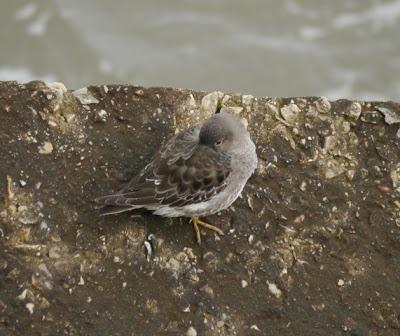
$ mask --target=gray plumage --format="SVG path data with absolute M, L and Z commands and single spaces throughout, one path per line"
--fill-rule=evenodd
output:
M 100 197 L 94 200 L 98 203 L 107 206 L 103 214 L 117 213 L 142 208 L 152 211 L 154 214 L 169 217 L 177 217 L 184 216 L 189 217 L 209 215 L 229 207 L 239 195 L 248 179 L 254 171 L 257 165 L 255 146 L 240 119 L 226 112 L 222 112 L 212 116 L 203 123 L 183 131 L 172 138 L 160 149 L 149 164 L 126 186 L 116 194 Z

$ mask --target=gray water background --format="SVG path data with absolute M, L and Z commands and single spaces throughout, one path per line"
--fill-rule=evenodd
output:
M 273 0 L 268 1 L 224 0 L 140 1 L 118 0 L 46 0 L 40 1 L 0 0 L 0 80 L 14 79 L 23 82 L 35 79 L 64 82 L 69 88 L 79 88 L 90 84 L 125 83 L 149 86 L 165 86 L 247 93 L 259 96 L 295 96 L 324 95 L 331 99 L 342 98 L 392 100 L 400 101 L 400 0 Z

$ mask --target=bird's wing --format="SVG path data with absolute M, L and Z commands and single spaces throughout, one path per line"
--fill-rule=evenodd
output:
M 186 160 L 191 157 L 192 153 L 197 148 L 200 129 L 201 125 L 197 125 L 177 134 L 161 147 L 152 159 L 148 165 L 144 167 L 140 173 L 136 176 L 123 188 L 117 194 L 124 194 L 133 190 L 137 190 L 149 187 L 148 182 L 154 181 L 154 171 L 159 163 L 165 162 L 169 165 L 173 165 L 180 158 Z
M 181 158 L 185 160 L 191 157 L 192 153 L 196 148 L 198 144 L 201 125 L 196 125 L 184 131 L 179 133 L 169 140 L 160 150 L 159 154 L 163 159 L 167 160 L 167 163 L 171 165 Z
M 160 202 L 160 204 L 178 207 L 190 204 L 203 202 L 208 200 L 226 187 L 226 181 L 231 171 L 230 157 L 217 152 L 211 148 L 199 144 L 188 159 L 180 158 L 171 165 L 164 161 L 159 164 L 154 171 L 154 175 L 156 179 L 155 188 L 155 196 Z
M 145 167 L 140 176 L 117 194 L 101 197 L 95 201 L 107 205 L 120 206 L 134 208 L 149 208 L 161 205 L 168 205 L 174 207 L 206 201 L 211 198 L 218 192 L 225 188 L 227 178 L 231 172 L 230 157 L 220 153 L 209 147 L 198 144 L 198 130 L 194 128 L 177 135 L 161 148 L 152 161 Z

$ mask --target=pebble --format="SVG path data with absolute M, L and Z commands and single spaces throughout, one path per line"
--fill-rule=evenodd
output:
M 341 287 L 344 285 L 344 280 L 343 279 L 339 279 L 337 283 L 338 286 Z
M 398 123 L 400 123 L 400 115 L 399 115 L 395 112 L 387 108 L 383 107 L 377 107 L 376 110 L 380 112 L 384 115 L 385 122 L 390 125 Z
M 288 105 L 283 107 L 282 107 L 280 111 L 282 116 L 285 120 L 286 121 L 291 124 L 295 123 L 295 122 L 298 118 L 301 111 L 300 109 L 296 104 L 292 103 Z
M 25 300 L 27 295 L 27 289 L 24 289 L 22 293 L 21 294 L 17 296 L 17 299 L 21 301 Z
M 211 298 L 214 298 L 215 297 L 213 289 L 207 284 L 205 285 L 204 286 L 200 288 L 200 291 L 204 292 L 206 294 Z
M 51 142 L 46 142 L 48 141 L 44 142 L 42 146 L 39 146 L 39 153 L 42 154 L 46 155 L 51 154 L 53 150 L 53 146 Z
M 177 278 L 177 272 L 179 271 L 180 267 L 180 262 L 176 259 L 173 257 L 172 257 L 167 261 L 166 266 L 166 268 L 171 270 Z M 149 242 L 148 241 L 148 245 L 147 244 L 144 246 L 150 246 L 151 246 Z M 146 240 L 145 242 L 146 244 Z
M 197 332 L 195 328 L 193 327 L 189 327 L 189 328 L 186 333 L 186 336 L 197 336 Z
M 18 208 L 18 212 L 23 212 L 24 214 L 18 219 L 19 221 L 20 222 L 25 225 L 31 225 L 37 223 L 38 219 L 39 220 L 38 216 L 34 213 L 30 212 L 27 211 L 27 207 L 25 206 L 21 206 Z
M 40 224 L 40 229 L 43 230 L 47 230 L 45 231 L 49 230 L 49 229 L 48 225 L 46 221 L 42 221 Z
M 299 224 L 304 222 L 305 216 L 306 215 L 302 214 L 298 216 L 294 219 L 293 223 L 294 222 L 295 224 Z
M 252 234 L 250 234 L 248 238 L 248 243 L 251 245 L 254 239 L 254 235 Z
M 225 96 L 224 94 L 224 96 L 221 103 L 222 105 L 226 105 L 227 103 L 231 98 L 231 96 L 226 94 Z
M 69 114 L 65 114 L 64 117 L 64 118 L 67 123 L 71 123 L 75 118 L 76 116 L 74 114 L 70 113 Z
M 144 96 L 144 91 L 141 89 L 139 89 L 135 91 L 135 95 L 140 96 Z
M 274 115 L 278 115 L 279 114 L 279 110 L 278 110 L 277 106 L 273 105 L 275 104 L 270 103 L 266 103 L 265 106 L 269 114 L 270 113 Z
M 397 189 L 398 188 L 400 187 L 400 164 L 398 164 L 395 168 L 390 171 L 390 175 L 392 182 L 393 188 Z
M 338 161 L 334 159 L 329 159 L 322 167 L 322 172 L 325 177 L 325 178 L 330 179 L 340 175 L 346 171 L 346 170 Z
M 353 102 L 350 107 L 348 113 L 349 118 L 355 121 L 358 120 L 361 114 L 362 110 L 361 104 L 357 102 Z
M 189 109 L 193 109 L 197 107 L 195 99 L 193 95 L 191 94 L 190 94 L 187 101 L 187 106 L 188 104 Z
M 322 96 L 314 102 L 316 109 L 319 113 L 325 114 L 329 113 L 330 109 L 331 109 L 331 105 L 327 98 L 323 96 Z
M 271 283 L 267 281 L 268 287 L 269 290 L 271 294 L 273 294 L 276 298 L 280 298 L 281 294 L 282 296 L 282 291 L 279 289 L 275 283 Z
M 254 210 L 254 206 L 253 199 L 252 195 L 248 195 L 247 199 L 248 205 L 251 210 Z
M 251 109 L 254 98 L 254 96 L 252 95 L 242 95 L 242 104 L 246 109 L 248 112 Z
M 243 107 L 239 106 L 231 106 L 227 107 L 228 106 L 224 107 L 223 106 L 222 110 L 235 115 L 238 116 L 239 116 L 242 111 L 243 111 Z
M 207 112 L 211 114 L 213 114 L 217 111 L 219 98 L 219 92 L 216 91 L 208 94 L 203 97 L 201 101 L 201 106 L 202 110 Z
M 219 321 L 217 321 L 216 326 L 217 324 L 217 328 L 222 328 L 225 324 L 225 322 L 221 320 Z
M 52 278 L 53 278 L 52 274 L 51 274 L 46 265 L 46 264 L 43 263 L 39 265 L 38 268 L 46 277 L 51 279 Z
M 50 248 L 49 253 L 49 258 L 53 259 L 57 259 L 60 258 L 60 248 L 58 246 L 54 246 Z
M 377 185 L 378 190 L 382 192 L 387 193 L 391 191 L 391 190 L 388 186 L 382 185 Z
M 32 303 L 27 303 L 25 306 L 31 315 L 32 313 L 33 315 L 34 309 L 34 304 Z
M 99 103 L 99 100 L 92 95 L 89 90 L 85 87 L 80 89 L 79 89 L 72 92 L 72 95 L 76 97 L 80 102 L 82 104 L 95 104 Z
M 53 82 L 51 83 L 46 83 L 46 86 L 51 89 L 54 93 L 58 95 L 62 95 L 68 91 L 66 87 L 63 83 L 59 82 Z
M 96 113 L 96 117 L 95 120 L 98 121 L 105 123 L 107 121 L 108 113 L 103 109 L 102 109 Z
M 248 282 L 246 280 L 242 280 L 241 283 L 242 288 L 246 288 L 248 286 Z

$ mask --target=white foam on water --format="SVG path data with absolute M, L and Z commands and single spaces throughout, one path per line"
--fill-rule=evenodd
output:
M 383 26 L 395 23 L 400 16 L 400 1 L 397 0 L 392 2 L 383 4 L 379 4 L 362 12 L 354 13 L 349 13 L 343 14 L 339 16 L 335 19 L 333 23 L 334 27 L 339 29 L 343 29 L 363 24 L 375 24 Z
M 307 40 L 314 40 L 322 38 L 325 34 L 325 32 L 321 28 L 314 26 L 304 26 L 299 29 L 300 36 L 304 39 Z
M 256 32 L 244 31 L 240 31 L 242 32 L 237 32 L 234 38 L 237 43 L 241 43 L 243 45 L 249 45 L 258 47 L 263 49 L 280 50 L 285 50 L 295 52 L 309 52 L 314 49 L 315 45 L 311 45 L 304 40 L 300 40 L 293 37 L 287 36 L 270 36 Z
M 311 10 L 310 8 L 305 8 L 300 5 L 297 1 L 285 1 L 284 5 L 287 12 L 294 15 L 310 19 L 314 19 L 318 17 L 318 11 L 317 7 L 312 7 L 315 9 Z
M 224 19 L 224 18 L 219 15 L 212 14 L 208 13 L 207 14 L 201 13 L 197 13 L 193 11 L 183 10 L 171 12 L 165 12 L 159 14 L 155 19 L 154 24 L 163 26 L 166 25 L 171 25 L 175 26 L 181 24 L 194 24 L 207 26 L 208 25 L 213 25 L 220 26 L 218 25 L 228 24 Z
M 357 73 L 348 69 L 337 69 L 331 77 L 334 78 L 334 82 L 340 83 L 336 85 L 332 83 L 330 88 L 322 90 L 319 94 L 320 96 L 324 96 L 331 100 L 336 100 L 342 98 L 354 98 L 354 86 L 357 79 Z
M 26 20 L 32 17 L 33 17 L 37 10 L 37 5 L 33 3 L 28 3 L 22 7 L 15 13 L 14 18 L 18 21 Z
M 47 30 L 47 26 L 48 22 L 51 17 L 51 13 L 48 11 L 43 13 L 34 21 L 28 26 L 27 31 L 28 34 L 34 36 L 43 36 Z
M 18 82 L 23 83 L 28 82 L 32 80 L 42 80 L 46 82 L 53 82 L 56 80 L 54 75 L 49 74 L 42 76 L 36 74 L 31 71 L 30 69 L 22 67 L 0 67 L 0 80 L 14 80 Z
M 113 65 L 112 64 L 109 60 L 105 59 L 101 59 L 98 64 L 98 67 L 101 72 L 107 74 L 112 73 L 113 69 Z
M 338 86 L 322 92 L 319 96 L 326 96 L 329 100 L 346 99 L 350 99 L 357 100 L 357 99 L 365 101 L 384 101 L 390 99 L 390 97 L 383 95 L 385 94 L 377 93 L 372 91 L 364 90 L 357 90 L 353 87 L 353 83 L 349 82 L 343 82 L 341 86 Z
M 330 100 L 334 100 L 346 98 L 354 98 L 352 95 L 352 87 L 351 83 L 345 82 L 342 85 L 325 90 L 319 94 L 319 96 L 323 96 L 328 98 Z
M 12 17 L 6 17 L 16 29 L 10 38 L 4 36 L 2 45 L 19 46 L 20 54 L 7 53 L 1 65 L 22 66 L 9 79 L 20 77 L 25 81 L 35 78 L 38 71 L 57 74 L 58 79 L 76 87 L 82 86 L 81 82 L 140 82 L 144 85 L 158 85 L 240 91 L 244 89 L 258 95 L 324 95 L 333 98 L 345 97 L 354 98 L 364 94 L 379 97 L 387 96 L 398 101 L 399 91 L 396 74 L 400 72 L 399 49 L 395 42 L 400 24 L 400 0 L 371 0 L 367 1 L 347 0 L 325 3 L 318 1 L 285 0 L 276 2 L 260 2 L 257 6 L 238 0 L 205 0 L 200 4 L 192 0 L 155 5 L 150 2 L 120 1 L 117 6 L 109 0 L 53 0 L 48 7 L 35 0 L 24 0 L 27 5 L 20 7 L 10 6 Z M 25 42 L 33 36 L 40 42 L 37 47 Z M 21 28 L 27 32 L 21 41 L 9 42 L 18 38 Z M 71 53 L 84 61 L 69 60 Z M 55 49 L 55 53 L 42 53 L 47 48 Z M 54 56 L 60 57 L 55 65 Z

